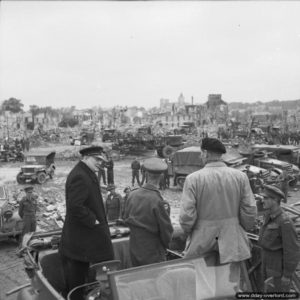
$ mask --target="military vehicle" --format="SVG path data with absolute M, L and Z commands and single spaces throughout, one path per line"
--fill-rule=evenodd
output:
M 155 136 L 155 140 L 154 142 L 155 148 L 157 152 L 157 155 L 162 158 L 166 158 L 172 156 L 176 151 L 184 148 L 184 144 L 182 135 L 167 135 L 163 136 Z
M 174 177 L 174 185 L 178 185 L 181 189 L 183 187 L 186 176 L 200 169 L 204 166 L 204 162 L 202 158 L 202 152 L 199 146 L 192 146 L 176 151 L 172 157 L 172 173 Z M 257 176 L 262 174 L 264 182 L 270 183 L 274 182 L 279 174 L 280 170 L 276 172 L 269 170 L 265 168 L 252 165 L 246 163 L 247 158 L 244 157 L 237 152 L 231 149 L 227 149 L 227 153 L 222 155 L 222 159 L 226 164 L 227 166 L 235 168 L 240 170 L 246 172 L 247 166 L 250 168 L 250 172 Z
M 45 183 L 48 178 L 52 179 L 54 175 L 55 169 L 55 165 L 54 160 L 56 152 L 54 151 L 48 152 L 50 151 L 33 151 L 26 154 L 24 165 L 21 167 L 21 171 L 17 175 L 16 179 L 19 184 L 23 184 L 27 182 L 37 182 L 41 184 Z
M 288 145 L 273 145 L 261 144 L 257 144 L 252 146 L 252 150 L 260 152 L 265 151 L 269 152 L 269 156 L 280 160 L 294 164 L 298 166 L 299 166 L 300 162 L 300 146 Z
M 25 236 L 23 245 L 25 269 L 31 279 L 31 283 L 8 292 L 7 295 L 18 292 L 17 300 L 57 300 L 70 299 L 75 289 L 85 288 L 85 300 L 98 299 L 122 300 L 143 299 L 151 300 L 158 299 L 176 300 L 189 299 L 234 299 L 238 286 L 240 291 L 255 291 L 253 276 L 255 270 L 248 275 L 248 267 L 244 262 L 240 277 L 237 269 L 230 263 L 220 265 L 214 255 L 190 259 L 184 259 L 181 251 L 185 247 L 174 250 L 169 248 L 166 262 L 159 263 L 138 267 L 132 267 L 129 251 L 129 237 L 112 236 L 112 240 L 115 254 L 115 260 L 92 265 L 90 269 L 96 276 L 96 281 L 73 289 L 65 299 L 62 295 L 65 287 L 61 259 L 57 249 L 59 244 L 61 231 L 57 230 L 52 232 L 32 233 Z M 115 227 L 117 233 L 125 228 Z M 176 234 L 183 236 L 182 232 L 175 230 Z M 183 238 L 183 247 L 185 244 L 185 238 Z M 114 234 L 113 229 L 110 234 Z
M 104 129 L 103 131 L 102 138 L 102 142 L 113 142 L 115 139 L 117 134 L 117 130 L 115 129 Z
M 19 215 L 18 216 L 18 211 L 14 209 L 14 207 L 9 204 L 9 200 L 7 190 L 5 186 L 0 186 L 0 241 L 6 240 L 10 238 L 14 238 L 18 240 L 21 237 L 24 224 Z
M 174 178 L 174 185 L 178 185 L 181 188 L 183 188 L 184 183 L 186 176 L 200 169 L 204 166 L 204 163 L 201 157 L 202 153 L 200 147 L 192 146 L 193 147 L 189 147 L 176 151 L 172 157 L 171 162 L 172 160 L 172 171 Z

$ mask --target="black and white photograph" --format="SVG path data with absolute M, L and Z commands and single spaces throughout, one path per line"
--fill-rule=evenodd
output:
M 41 1 L 1 0 L 0 5 L 0 300 L 183 300 L 218 299 L 300 299 L 300 1 L 78 1 L 58 0 Z

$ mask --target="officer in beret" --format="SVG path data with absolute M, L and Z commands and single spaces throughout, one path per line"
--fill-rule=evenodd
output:
M 125 221 L 130 229 L 130 241 L 129 245 L 131 258 L 133 266 L 138 266 L 161 262 L 166 260 L 166 249 L 171 241 L 173 230 L 169 214 L 169 205 L 162 197 L 158 189 L 161 174 L 167 169 L 167 164 L 162 160 L 158 158 L 152 158 L 145 160 L 144 165 L 147 175 L 147 182 L 141 187 L 130 192 L 125 210 Z
M 300 250 L 295 227 L 292 221 L 280 206 L 281 201 L 284 201 L 285 197 L 284 193 L 277 187 L 270 185 L 265 185 L 261 195 L 263 198 L 263 206 L 266 211 L 264 223 L 260 230 L 258 243 L 261 247 L 263 279 L 269 281 L 272 276 L 272 286 L 267 286 L 267 292 L 289 292 L 291 285 L 291 278 L 297 267 L 300 257 Z
M 202 155 L 205 165 L 203 168 L 187 176 L 184 185 L 183 189 L 179 220 L 182 228 L 188 236 L 185 252 L 185 257 L 197 257 L 210 254 L 218 254 L 220 259 L 220 263 L 237 262 L 236 266 L 239 267 L 239 262 L 250 258 L 251 254 L 246 230 L 250 230 L 254 227 L 256 219 L 256 203 L 249 182 L 247 175 L 241 171 L 227 166 L 222 160 L 222 154 L 226 153 L 226 149 L 222 142 L 215 138 L 204 138 L 201 145 Z
M 96 263 L 114 259 L 113 249 L 103 201 L 98 180 L 96 174 L 106 158 L 102 148 L 96 145 L 80 150 L 82 158 L 75 166 L 68 175 L 65 186 L 66 194 L 66 213 L 59 250 L 61 255 L 66 285 L 65 298 L 69 291 L 78 286 L 85 283 L 88 276 L 88 272 L 90 263 Z M 83 289 L 79 289 L 72 293 L 71 300 L 83 300 Z
M 33 192 L 34 189 L 33 186 L 28 186 L 24 188 L 26 195 L 20 200 L 18 212 L 20 217 L 22 218 L 24 225 L 22 233 L 22 236 L 29 232 L 35 232 L 36 230 L 36 223 L 37 201 L 37 195 L 34 195 Z

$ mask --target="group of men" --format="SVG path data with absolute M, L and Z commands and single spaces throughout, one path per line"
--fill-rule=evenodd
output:
M 160 175 L 167 170 L 167 164 L 159 158 L 151 158 L 143 161 L 147 180 L 145 184 L 138 188 L 130 191 L 129 186 L 126 192 L 126 205 L 122 205 L 121 214 L 110 216 L 106 215 L 107 205 L 103 201 L 98 178 L 96 174 L 106 162 L 106 157 L 101 147 L 94 146 L 80 150 L 82 158 L 69 174 L 66 183 L 66 214 L 59 251 L 62 257 L 66 286 L 66 293 L 87 281 L 90 264 L 114 259 L 114 252 L 108 224 L 108 218 L 122 218 L 130 229 L 129 251 L 133 267 L 165 261 L 166 251 L 172 238 L 173 228 L 170 217 L 170 206 L 163 198 L 159 190 Z M 222 159 L 222 154 L 226 153 L 226 147 L 217 139 L 204 137 L 201 147 L 205 162 L 205 167 L 187 176 L 183 189 L 180 209 L 179 222 L 187 237 L 184 258 L 201 257 L 212 254 L 216 255 L 220 263 L 234 263 L 238 269 L 241 262 L 251 257 L 251 248 L 246 231 L 253 229 L 256 223 L 257 205 L 246 174 L 236 169 L 226 166 Z M 289 291 L 291 278 L 299 261 L 299 248 L 296 231 L 292 221 L 279 205 L 286 197 L 278 187 L 265 185 L 263 191 L 262 209 L 265 214 L 265 221 L 260 232 L 259 241 L 262 251 L 262 269 L 265 281 L 272 278 L 274 291 Z M 72 295 L 71 299 L 83 299 L 82 289 L 78 289 Z M 114 206 L 115 202 L 108 204 Z

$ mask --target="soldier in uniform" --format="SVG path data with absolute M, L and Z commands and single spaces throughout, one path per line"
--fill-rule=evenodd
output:
M 24 223 L 23 231 L 22 233 L 23 237 L 26 233 L 30 232 L 34 232 L 36 229 L 36 219 L 37 203 L 37 199 L 36 195 L 33 194 L 33 186 L 29 186 L 24 188 L 24 190 L 26 194 L 21 200 L 19 206 L 19 210 L 18 212 Z
M 105 204 L 107 220 L 110 221 L 114 221 L 118 219 L 121 219 L 122 211 L 122 207 L 123 201 L 122 197 L 118 192 L 117 194 L 115 185 L 110 185 L 106 188 L 110 192 L 107 197 Z
M 112 244 L 100 187 L 96 173 L 103 164 L 106 159 L 102 147 L 96 146 L 93 146 L 79 150 L 83 158 L 75 166 L 68 175 L 65 188 L 66 194 L 66 214 L 59 249 L 61 256 L 66 286 L 66 290 L 63 296 L 66 297 L 69 292 L 74 288 L 85 283 L 88 277 L 90 263 L 97 263 L 114 259 L 113 247 Z M 83 289 L 79 289 L 72 293 L 71 300 L 83 300 Z
M 131 190 L 130 186 L 127 186 L 123 191 L 125 194 L 123 198 L 122 209 L 121 215 L 121 219 L 124 219 L 126 207 L 127 207 L 128 199 L 129 193 L 130 195 Z
M 113 167 L 114 169 L 114 163 L 111 156 L 108 157 L 108 162 L 106 163 L 107 173 L 107 181 L 108 185 L 113 185 L 114 183 L 114 172 Z
M 140 187 L 141 185 L 139 175 L 139 171 L 141 167 L 140 164 L 140 163 L 137 159 L 136 157 L 133 162 L 132 160 L 131 166 L 132 172 L 132 186 L 134 186 L 135 181 L 135 179 Z
M 269 185 L 265 185 L 262 195 L 263 197 L 263 208 L 267 210 L 265 217 L 264 223 L 260 230 L 258 243 L 261 247 L 262 263 L 262 274 L 264 280 L 272 278 L 272 286 L 268 286 L 267 292 L 289 292 L 291 285 L 291 280 L 292 276 L 295 271 L 300 258 L 299 245 L 297 239 L 297 235 L 294 224 L 286 213 L 280 208 L 280 203 L 285 197 L 284 193 L 277 187 Z
M 147 183 L 137 189 L 132 190 L 128 198 L 128 203 L 125 212 L 125 221 L 130 229 L 130 240 L 129 245 L 131 258 L 133 266 L 138 266 L 161 262 L 166 260 L 166 249 L 171 241 L 173 230 L 169 214 L 169 205 L 162 197 L 158 189 L 161 174 L 167 169 L 167 164 L 159 158 L 152 158 L 145 160 L 144 164 L 147 174 Z

